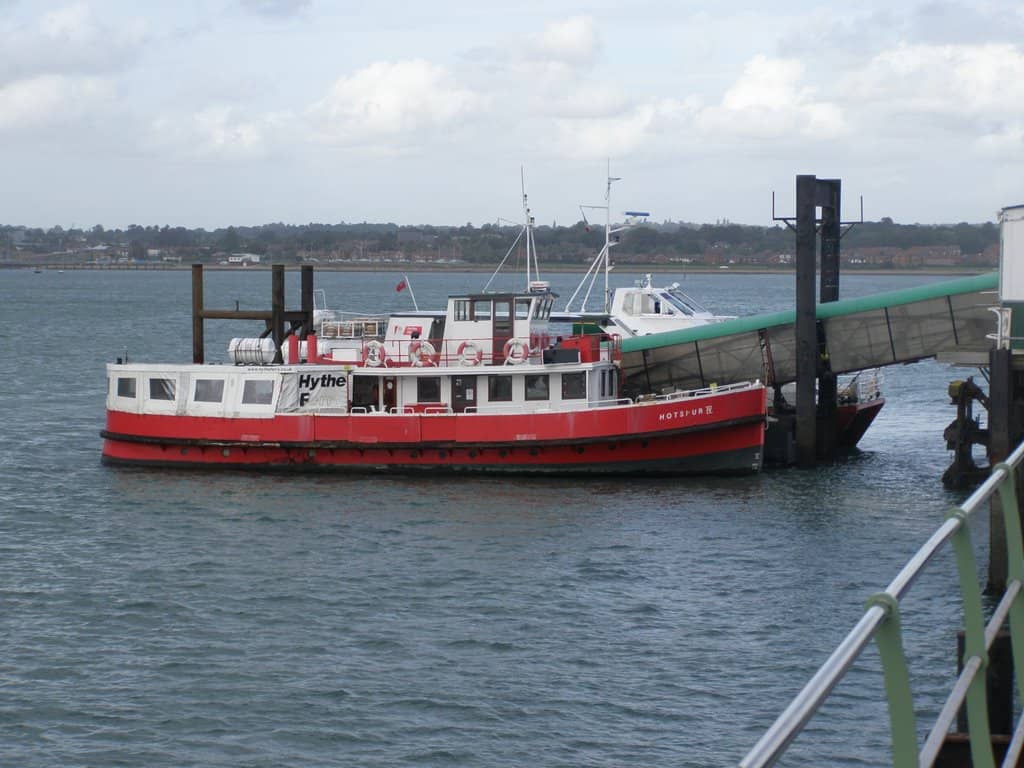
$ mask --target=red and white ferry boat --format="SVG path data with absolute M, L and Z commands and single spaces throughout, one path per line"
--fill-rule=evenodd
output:
M 620 345 L 617 336 L 601 333 L 552 338 L 548 325 L 555 296 L 544 282 L 533 281 L 521 292 L 451 295 L 444 316 L 396 314 L 386 319 L 322 319 L 311 334 L 313 309 L 305 332 L 279 339 L 233 339 L 227 364 L 159 364 L 119 362 L 107 366 L 109 388 L 102 459 L 110 464 L 320 470 L 479 471 L 627 474 L 748 473 L 761 469 L 767 401 L 764 385 L 754 382 L 628 399 L 620 391 Z

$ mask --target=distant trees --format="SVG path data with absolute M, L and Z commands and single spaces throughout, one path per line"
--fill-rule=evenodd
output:
M 230 253 L 248 250 L 282 262 L 305 259 L 393 258 L 395 254 L 418 260 L 443 258 L 495 265 L 507 254 L 520 228 L 495 224 L 448 226 L 401 226 L 391 223 L 360 223 L 348 224 L 311 223 L 300 225 L 273 223 L 254 227 L 232 226 L 211 231 L 176 226 L 130 225 L 125 229 L 106 229 L 100 224 L 87 229 L 53 227 L 48 230 L 0 225 L 0 242 L 7 251 L 45 253 L 82 250 L 104 244 L 134 259 L 145 258 L 149 249 L 171 251 L 185 259 L 206 260 L 219 250 Z M 795 252 L 794 234 L 784 226 L 747 226 L 725 222 L 701 225 L 667 221 L 646 224 L 623 231 L 612 256 L 620 261 L 676 261 L 721 263 L 722 259 L 739 259 L 747 263 L 775 263 L 777 255 Z M 899 224 L 888 217 L 853 226 L 843 238 L 843 253 L 856 249 L 886 249 L 941 248 L 962 254 L 964 262 L 993 249 L 1000 239 L 996 223 L 935 225 Z M 533 233 L 543 263 L 577 265 L 590 261 L 604 244 L 604 226 L 588 226 L 582 221 L 566 226 L 537 226 Z

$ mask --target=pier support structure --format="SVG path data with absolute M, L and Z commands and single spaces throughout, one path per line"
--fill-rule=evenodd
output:
M 817 321 L 816 306 L 818 295 L 822 303 L 839 300 L 841 223 L 840 219 L 841 181 L 837 179 L 819 179 L 813 175 L 797 175 L 796 180 L 796 215 L 795 219 L 796 245 L 796 414 L 795 435 L 797 464 L 803 467 L 813 467 L 819 459 L 833 460 L 837 450 L 836 423 L 836 379 L 830 368 L 826 340 Z M 817 297 L 815 290 L 818 259 L 817 231 L 820 231 L 820 286 Z M 822 212 L 820 220 L 816 217 L 819 207 Z
M 301 268 L 301 309 L 289 311 L 285 309 L 285 266 L 280 264 L 272 265 L 271 310 L 222 310 L 208 309 L 204 307 L 203 264 L 193 264 L 192 269 L 192 299 L 193 363 L 201 364 L 205 363 L 204 320 L 211 319 L 252 320 L 263 320 L 267 326 L 262 336 L 271 336 L 275 345 L 275 364 L 283 361 L 282 346 L 287 335 L 297 333 L 300 339 L 305 339 L 313 330 L 314 290 L 313 267 L 305 264 Z

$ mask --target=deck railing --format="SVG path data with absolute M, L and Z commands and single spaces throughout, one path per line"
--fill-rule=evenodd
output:
M 1002 463 L 995 465 L 988 479 L 960 506 L 949 510 L 945 521 L 884 590 L 869 599 L 863 616 L 801 691 L 740 763 L 741 768 L 758 768 L 776 763 L 873 638 L 879 649 L 888 704 L 892 745 L 892 765 L 898 768 L 934 765 L 959 708 L 966 702 L 971 757 L 975 768 L 995 767 L 989 723 L 985 671 L 994 637 L 1008 620 L 1015 681 L 1018 693 L 1024 695 L 1024 555 L 1015 479 L 1024 455 L 1024 442 Z M 900 602 L 925 567 L 945 542 L 950 542 L 956 557 L 963 603 L 965 645 L 963 669 L 919 752 L 914 709 L 900 626 Z M 983 615 L 982 596 L 967 521 L 973 513 L 987 504 L 998 493 L 1005 529 L 1007 553 L 1007 585 L 986 626 Z M 1024 748 L 1024 717 L 1016 726 L 1002 765 L 1015 766 Z

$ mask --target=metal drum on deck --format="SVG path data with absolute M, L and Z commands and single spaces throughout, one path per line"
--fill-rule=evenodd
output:
M 236 364 L 269 364 L 274 361 L 275 353 L 275 346 L 272 338 L 231 338 L 228 347 L 229 360 Z

